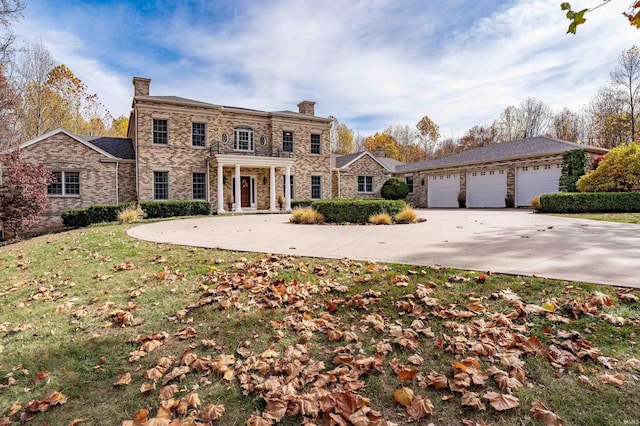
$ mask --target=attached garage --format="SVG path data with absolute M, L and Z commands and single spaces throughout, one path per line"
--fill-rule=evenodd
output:
M 466 206 L 472 208 L 505 208 L 505 200 L 507 193 L 507 172 L 505 169 L 495 170 L 471 171 L 467 173 L 467 199 Z
M 459 174 L 442 174 L 430 176 L 428 180 L 428 206 L 431 208 L 451 208 L 458 207 L 458 202 L 457 200 L 460 188 L 460 178 Z
M 533 165 L 518 167 L 516 173 L 516 207 L 527 206 L 531 206 L 531 200 L 535 197 L 544 194 L 558 192 L 559 184 L 559 180 L 562 168 L 561 164 L 540 164 L 538 165 Z

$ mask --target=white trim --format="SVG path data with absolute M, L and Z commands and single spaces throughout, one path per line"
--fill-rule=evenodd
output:
M 371 158 L 377 163 L 384 169 L 390 172 L 394 173 L 394 171 L 388 168 L 382 163 L 372 154 L 368 151 L 363 151 L 362 153 L 352 160 L 338 169 L 345 169 L 365 155 L 367 155 Z M 412 172 L 408 172 L 406 173 L 410 173 Z
M 79 136 L 72 133 L 61 127 L 58 128 L 47 133 L 25 142 L 20 145 L 20 149 L 23 149 L 60 133 L 62 133 L 79 142 L 89 148 L 111 159 L 120 160 L 116 157 L 110 154 L 87 141 L 83 139 Z
M 271 157 L 267 157 L 247 155 L 221 154 L 213 156 L 218 163 L 227 166 L 232 166 L 239 164 L 245 167 L 262 167 L 264 168 L 273 166 L 278 167 L 292 167 L 295 161 L 293 158 Z

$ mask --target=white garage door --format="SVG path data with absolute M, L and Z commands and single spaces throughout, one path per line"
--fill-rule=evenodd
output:
M 438 175 L 430 176 L 428 182 L 428 207 L 433 208 L 447 208 L 458 207 L 458 202 L 457 200 L 460 187 L 460 178 L 459 174 L 445 174 L 443 175 Z
M 507 172 L 504 170 L 492 170 L 468 172 L 467 177 L 467 207 L 475 207 L 496 208 L 505 207 L 505 201 L 507 190 Z
M 559 180 L 561 173 L 561 165 L 558 164 L 548 165 L 536 165 L 521 167 L 517 167 L 516 190 L 516 206 L 530 206 L 533 198 L 540 195 L 550 193 L 554 193 L 558 192 L 559 184 Z

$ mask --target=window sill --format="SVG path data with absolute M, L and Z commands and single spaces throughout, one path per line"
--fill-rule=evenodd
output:
M 152 146 L 157 147 L 168 147 L 169 145 L 168 143 L 166 144 L 152 143 Z
M 69 195 L 55 194 L 48 194 L 48 197 L 51 198 L 80 198 L 82 197 L 78 194 Z
M 197 149 L 207 149 L 206 144 L 205 146 L 199 145 L 193 145 L 190 147 Z

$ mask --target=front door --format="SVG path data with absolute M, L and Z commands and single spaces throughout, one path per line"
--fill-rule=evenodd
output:
M 251 207 L 251 178 L 247 176 L 241 176 L 241 207 Z

